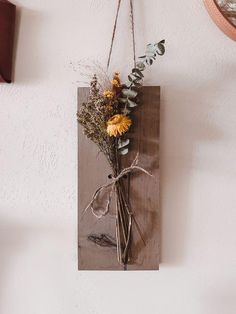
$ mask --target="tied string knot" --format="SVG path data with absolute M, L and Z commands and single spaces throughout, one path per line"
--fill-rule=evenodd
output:
M 94 216 L 99 219 L 105 216 L 109 213 L 110 209 L 110 206 L 112 198 L 113 193 L 116 189 L 116 185 L 118 181 L 125 177 L 126 175 L 135 171 L 139 171 L 151 177 L 153 177 L 153 175 L 142 167 L 138 165 L 138 160 L 139 154 L 137 154 L 131 165 L 131 166 L 128 167 L 123 169 L 117 176 L 111 176 L 110 182 L 107 183 L 99 187 L 95 192 L 90 202 L 84 210 L 83 215 L 90 209 L 91 209 Z M 101 194 L 104 190 L 108 190 L 107 198 L 106 201 L 106 205 L 103 211 L 99 214 L 97 212 L 94 206 L 95 203 Z M 132 213 L 129 214 L 132 215 Z

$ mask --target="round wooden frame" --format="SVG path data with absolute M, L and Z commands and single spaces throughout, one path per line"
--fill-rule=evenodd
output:
M 236 27 L 231 21 L 227 19 L 223 13 L 221 11 L 219 6 L 216 2 L 215 0 L 203 0 L 206 8 L 211 17 L 218 27 L 229 37 L 233 40 L 236 41 Z

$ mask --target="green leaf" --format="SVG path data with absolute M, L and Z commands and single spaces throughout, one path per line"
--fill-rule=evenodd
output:
M 153 57 L 155 53 L 156 52 L 147 52 L 146 55 L 146 57 Z M 155 51 L 156 51 L 156 50 L 155 49 Z
M 132 75 L 128 75 L 128 78 L 131 83 L 133 80 L 134 79 L 130 76 Z
M 121 149 L 128 145 L 129 145 L 130 141 L 129 139 L 121 140 L 120 138 L 118 144 L 118 149 Z
M 119 98 L 119 102 L 126 104 L 128 100 L 127 98 Z
M 155 53 L 156 49 L 156 48 L 155 44 L 148 44 L 146 48 L 146 56 L 147 54 L 148 53 Z
M 146 62 L 149 66 L 153 64 L 153 59 L 151 58 L 146 58 Z
M 131 99 L 136 97 L 138 93 L 134 90 L 128 89 L 123 89 L 122 92 L 123 95 L 129 98 L 131 98 Z
M 138 104 L 136 102 L 132 101 L 129 99 L 128 100 L 128 106 L 131 108 L 133 108 L 137 106 Z
M 125 86 L 128 88 L 126 89 L 130 89 L 131 85 L 132 87 L 132 82 L 129 81 L 125 83 Z
M 138 61 L 140 62 L 137 62 L 136 66 L 140 71 L 144 71 L 145 69 L 145 65 L 142 61 Z
M 139 88 L 142 87 L 142 84 L 138 82 L 134 82 L 135 87 Z
M 128 78 L 130 82 L 132 82 L 137 78 L 133 73 L 129 75 L 128 74 Z
M 124 155 L 128 154 L 129 151 L 128 148 L 124 148 L 120 150 L 119 149 L 119 153 L 122 155 Z
M 134 77 L 133 81 L 135 81 L 140 80 L 138 81 L 142 80 L 142 77 L 141 77 L 137 74 L 134 73 L 133 76 Z
M 165 41 L 166 40 L 163 40 L 158 43 L 156 45 L 157 48 L 156 53 L 161 56 L 164 55 L 165 51 L 165 45 L 164 47 Z
M 136 78 L 133 82 L 134 86 L 137 87 L 141 87 L 142 85 L 142 80 L 140 78 Z
M 126 106 L 122 111 L 124 115 L 129 115 L 131 111 L 132 110 L 129 110 Z M 127 100 L 128 102 L 128 99 Z
M 134 75 L 137 75 L 141 78 L 145 77 L 144 76 L 140 69 L 136 68 L 135 67 L 132 71 L 133 74 L 134 72 Z

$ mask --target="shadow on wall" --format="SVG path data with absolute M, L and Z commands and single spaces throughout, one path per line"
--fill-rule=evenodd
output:
M 17 290 L 24 300 L 28 292 L 20 290 L 27 285 L 32 291 L 36 291 L 41 288 L 41 296 L 47 307 L 48 297 L 48 293 L 52 293 L 51 296 L 52 300 L 63 300 L 63 305 L 66 299 L 63 293 L 63 288 L 68 280 L 68 272 L 65 271 L 64 262 L 67 257 L 65 253 L 65 249 L 68 245 L 68 232 L 64 229 L 50 224 L 46 225 L 39 222 L 29 223 L 21 223 L 14 219 L 0 217 L 0 308 L 4 301 L 5 295 L 10 295 Z M 32 301 L 36 297 L 35 294 L 30 292 L 31 301 L 27 306 L 32 306 Z M 74 259 L 74 269 L 76 272 L 76 253 Z M 15 279 L 16 285 L 11 286 Z M 69 298 L 68 305 L 73 301 Z M 0 208 L 0 212 L 7 211 Z M 47 292 L 44 291 L 45 286 L 47 286 Z M 76 241 L 74 249 L 76 250 Z
M 7 282 L 7 271 L 11 271 L 11 267 L 14 263 L 18 255 L 25 251 L 29 237 L 30 232 L 29 228 L 23 225 L 16 223 L 12 221 L 5 220 L 4 218 L 1 218 L 0 223 L 0 299 L 6 282 Z
M 43 226 L 39 224 L 32 224 L 32 225 L 20 223 L 14 220 L 9 220 L 1 216 L 0 223 L 0 299 L 1 301 L 1 296 L 6 288 L 6 284 L 8 281 L 8 276 L 10 272 L 12 273 L 20 260 L 23 261 L 27 258 L 28 251 L 32 249 L 32 240 L 36 239 L 35 240 L 38 248 L 42 248 L 45 243 L 44 238 L 46 238 L 50 240 L 54 239 L 54 236 L 60 240 L 61 242 L 60 233 L 57 229 L 54 230 L 50 227 Z M 33 269 L 35 266 L 35 264 L 28 264 Z M 19 265 L 23 265 L 20 262 Z M 47 257 L 50 259 L 50 256 Z M 25 262 L 24 265 L 27 265 Z M 34 249 L 36 250 L 36 246 Z
M 214 105 L 214 99 L 217 99 L 217 92 L 227 90 L 227 84 L 236 78 L 236 71 L 232 71 L 232 64 L 225 66 L 224 70 L 229 74 L 223 83 L 220 77 L 207 82 L 195 83 L 191 80 L 190 85 L 179 87 L 167 86 L 161 90 L 164 97 L 161 102 L 161 122 L 165 121 L 165 125 L 161 125 L 161 217 L 162 234 L 161 247 L 161 262 L 167 265 L 182 265 L 186 256 L 186 248 L 188 240 L 188 226 L 190 215 L 191 183 L 192 171 L 194 170 L 196 162 L 196 151 L 205 143 L 209 143 L 210 147 L 217 141 L 221 140 L 224 136 L 221 130 L 216 126 L 211 118 L 217 111 L 217 106 Z M 182 78 L 178 81 L 183 82 L 187 80 Z M 180 77 L 177 75 L 172 75 L 172 77 Z
M 227 309 L 227 313 L 235 313 L 236 308 L 235 301 L 235 297 L 236 285 L 234 276 L 231 277 L 231 278 L 224 279 L 226 278 L 218 278 L 214 280 L 214 284 L 212 284 L 212 289 L 209 289 L 209 287 L 205 288 L 204 294 L 202 296 L 201 301 L 204 305 L 207 314 L 208 313 L 212 313 L 212 308 L 213 308 L 212 304 L 217 309 L 217 313 L 226 313 L 226 309 Z

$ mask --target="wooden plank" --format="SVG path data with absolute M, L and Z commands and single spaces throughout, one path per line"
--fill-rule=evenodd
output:
M 132 264 L 128 265 L 127 270 L 159 270 L 160 236 L 159 199 L 159 152 L 160 122 L 160 87 L 152 86 L 142 87 L 140 98 L 140 104 L 132 115 L 135 124 L 130 133 L 131 143 L 131 149 L 129 154 L 125 157 L 124 166 L 129 165 L 133 160 L 139 151 L 139 164 L 147 170 L 151 172 L 154 178 L 150 178 L 144 174 L 136 173 L 131 175 L 130 182 L 130 198 L 131 206 L 146 243 L 144 246 L 135 226 L 133 227 L 132 248 Z M 82 211 L 87 205 L 96 189 L 103 184 L 107 182 L 107 176 L 111 172 L 103 155 L 98 153 L 97 147 L 83 135 L 82 128 L 80 125 L 78 131 L 78 223 L 78 259 L 79 270 L 123 270 L 123 267 L 118 263 L 116 253 L 116 248 L 101 247 L 88 240 L 88 235 L 93 234 L 106 233 L 115 239 L 115 215 L 111 213 L 102 219 L 98 219 L 93 216 L 91 211 L 82 216 Z M 87 98 L 89 90 L 88 88 L 78 88 L 78 107 Z

